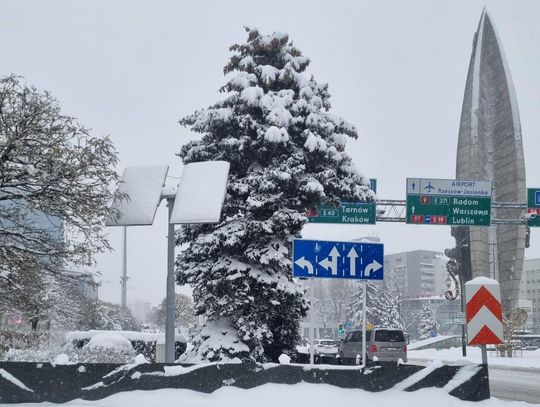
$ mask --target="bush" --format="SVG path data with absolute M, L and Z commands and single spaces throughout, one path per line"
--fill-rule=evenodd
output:
M 93 347 L 85 347 L 81 349 L 73 349 L 68 355 L 72 362 L 85 363 L 111 363 L 126 364 L 134 362 L 136 354 L 133 348 L 111 348 L 99 346 Z
M 66 352 L 74 354 L 78 352 L 77 349 L 81 350 L 87 346 L 95 336 L 105 334 L 112 334 L 124 336 L 130 342 L 135 354 L 141 354 L 150 362 L 156 362 L 156 344 L 164 339 L 164 334 L 160 333 L 153 333 L 126 331 L 101 331 L 91 330 L 89 331 L 80 331 L 68 332 L 66 335 L 66 344 L 64 348 Z M 187 346 L 185 341 L 182 337 L 177 335 L 175 346 L 175 359 L 178 359 L 185 351 Z
M 58 354 L 58 350 L 53 350 L 44 348 L 42 349 L 17 349 L 13 348 L 8 350 L 2 355 L 0 355 L 0 360 L 4 361 L 13 362 L 27 362 L 48 363 L 53 362 Z
M 5 361 L 38 362 L 49 362 L 53 360 L 57 352 L 53 351 L 55 347 L 52 343 L 50 332 L 46 331 L 22 331 L 0 330 L 0 360 Z
M 50 336 L 48 331 L 22 331 L 0 330 L 0 346 L 4 348 L 6 351 L 10 349 L 36 349 L 50 342 Z

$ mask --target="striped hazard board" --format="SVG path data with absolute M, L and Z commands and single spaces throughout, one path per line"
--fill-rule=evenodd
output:
M 503 343 L 503 324 L 502 309 L 499 283 L 495 280 L 484 277 L 479 277 L 470 281 L 465 284 L 466 301 L 466 315 L 468 339 L 469 345 L 499 344 Z

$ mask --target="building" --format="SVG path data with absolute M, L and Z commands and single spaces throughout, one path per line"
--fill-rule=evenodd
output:
M 418 329 L 421 315 L 423 308 L 427 305 L 433 312 L 433 316 L 439 326 L 438 335 L 456 335 L 461 333 L 461 326 L 454 321 L 461 315 L 461 302 L 459 298 L 453 301 L 450 301 L 443 297 L 439 296 L 428 296 L 430 297 L 408 298 L 403 299 L 400 304 L 400 313 L 403 320 L 405 331 L 414 339 L 418 339 Z
M 341 339 L 338 330 L 339 324 L 347 324 L 347 306 L 350 296 L 350 291 L 354 283 L 354 280 L 340 279 L 334 279 L 314 278 L 312 282 L 314 302 L 313 309 L 313 324 L 315 331 L 315 338 Z M 300 333 L 304 338 L 309 338 L 310 316 L 309 315 L 300 322 Z M 311 285 L 304 281 L 308 287 Z
M 152 307 L 150 302 L 136 299 L 128 303 L 128 307 L 131 311 L 134 318 L 141 322 L 148 322 Z
M 526 194 L 525 166 L 518 104 L 508 63 L 505 57 L 499 37 L 488 13 L 484 10 L 481 17 L 478 29 L 473 38 L 473 46 L 464 93 L 457 150 L 456 178 L 462 180 L 493 180 L 492 201 L 497 202 L 522 202 Z M 502 306 L 504 314 L 509 315 L 517 306 L 520 290 L 519 283 L 523 267 L 525 244 L 525 224 L 498 224 L 490 227 L 468 226 L 454 227 L 451 232 L 456 239 L 457 255 L 463 267 L 466 281 L 479 276 L 492 277 L 500 281 Z M 521 215 L 520 210 L 495 210 L 495 218 L 519 219 Z
M 422 297 L 443 296 L 446 288 L 446 264 L 447 260 L 443 254 L 439 252 L 423 250 L 417 250 L 406 252 L 384 255 L 384 268 L 385 278 L 390 288 L 398 291 L 401 299 Z
M 95 280 L 93 274 L 89 272 L 84 272 L 69 270 L 67 270 L 60 273 L 68 279 L 67 281 L 78 291 L 80 295 L 89 299 L 94 300 L 98 300 L 98 284 Z
M 524 269 L 521 276 L 520 287 L 520 300 L 526 300 L 530 301 L 530 311 L 532 311 L 532 331 L 535 333 L 540 333 L 540 258 L 535 259 L 526 259 L 524 262 Z

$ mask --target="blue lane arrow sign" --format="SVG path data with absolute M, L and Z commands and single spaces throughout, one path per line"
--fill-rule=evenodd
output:
M 332 241 L 322 241 L 295 239 L 293 243 L 293 276 L 299 277 L 343 278 L 354 279 L 383 280 L 384 244 L 374 243 L 346 242 Z

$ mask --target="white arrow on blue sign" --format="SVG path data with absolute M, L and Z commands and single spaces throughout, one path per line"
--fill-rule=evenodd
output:
M 293 243 L 293 276 L 299 277 L 343 278 L 354 279 L 383 280 L 383 271 L 384 255 L 383 244 L 377 243 L 344 242 L 334 241 L 323 241 L 295 239 Z

